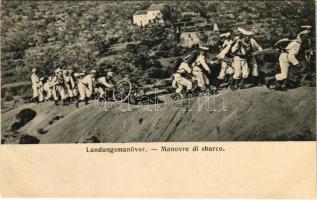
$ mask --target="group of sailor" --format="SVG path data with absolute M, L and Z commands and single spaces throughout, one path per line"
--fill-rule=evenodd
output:
M 61 101 L 62 105 L 66 105 L 71 102 L 76 101 L 76 106 L 77 108 L 80 102 L 85 102 L 85 104 L 88 104 L 89 99 L 95 92 L 100 96 L 106 96 L 106 88 L 113 88 L 112 77 L 113 79 L 113 72 L 109 70 L 93 70 L 85 72 L 77 73 L 72 70 L 64 70 L 57 68 L 51 76 L 39 78 L 38 73 L 38 69 L 34 68 L 32 71 L 31 79 L 32 83 L 33 95 L 33 101 L 37 103 L 54 100 L 55 105 L 59 105 L 59 101 Z
M 259 75 L 259 67 L 256 60 L 256 55 L 261 52 L 265 51 L 253 37 L 255 33 L 239 27 L 237 30 L 239 34 L 235 38 L 230 32 L 224 33 L 219 35 L 220 39 L 219 52 L 214 59 L 207 64 L 206 58 L 205 56 L 208 48 L 204 47 L 200 47 L 200 53 L 194 52 L 190 55 L 177 61 L 173 75 L 172 87 L 174 87 L 177 94 L 181 96 L 187 95 L 193 93 L 193 84 L 195 80 L 197 87 L 202 92 L 221 89 L 220 88 L 221 83 L 226 82 L 229 87 L 233 90 L 239 89 L 244 89 L 246 86 L 246 80 L 249 79 L 252 85 L 256 86 L 260 84 Z M 295 67 L 299 67 L 300 63 L 296 57 L 300 50 L 302 43 L 311 41 L 309 39 L 311 26 L 301 26 L 304 30 L 300 32 L 295 40 L 290 40 L 288 45 L 280 51 L 279 62 L 280 69 L 281 72 L 271 77 L 265 77 L 265 84 L 270 90 L 272 84 L 276 90 L 285 90 L 288 78 L 288 71 L 291 64 Z M 221 63 L 221 68 L 213 85 L 211 85 L 211 78 L 210 74 L 214 73 L 213 66 L 218 63 Z
M 227 86 L 233 90 L 246 88 L 246 79 L 251 80 L 251 84 L 255 86 L 259 85 L 259 67 L 256 60 L 256 53 L 263 51 L 263 49 L 253 37 L 255 33 L 241 28 L 237 28 L 238 34 L 235 38 L 230 32 L 219 34 L 220 41 L 219 46 L 219 52 L 214 59 L 209 62 L 206 61 L 206 53 L 210 50 L 206 47 L 201 46 L 198 51 L 194 51 L 183 59 L 179 58 L 175 63 L 174 68 L 172 86 L 177 94 L 183 97 L 191 93 L 197 89 L 201 92 L 213 92 L 218 90 L 223 82 L 227 82 Z M 76 107 L 81 101 L 88 105 L 88 101 L 96 92 L 101 96 L 106 96 L 106 89 L 115 87 L 112 82 L 113 74 L 110 70 L 92 70 L 87 72 L 75 73 L 72 69 L 64 70 L 57 68 L 51 76 L 39 78 L 37 69 L 33 69 L 31 77 L 33 93 L 33 101 L 38 103 L 46 101 L 54 100 L 56 106 L 60 100 L 63 105 L 76 100 Z M 286 88 L 290 66 L 299 67 L 300 63 L 297 57 L 303 43 L 310 42 L 309 38 L 311 30 L 311 26 L 301 26 L 304 30 L 300 32 L 295 40 L 290 40 L 287 46 L 281 50 L 279 58 L 280 73 L 273 76 L 269 76 L 265 77 L 265 84 L 270 90 L 272 84 L 276 90 L 285 90 Z M 216 80 L 212 80 L 211 76 L 215 72 L 214 68 L 215 64 L 220 64 L 221 68 Z

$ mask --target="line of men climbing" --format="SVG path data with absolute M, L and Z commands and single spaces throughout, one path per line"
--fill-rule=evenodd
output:
M 205 55 L 208 48 L 201 46 L 199 52 L 195 51 L 190 55 L 183 59 L 179 59 L 175 62 L 174 69 L 172 87 L 175 88 L 176 93 L 182 97 L 193 93 L 193 81 L 197 82 L 197 87 L 201 92 L 205 92 L 210 89 L 215 91 L 220 88 L 220 84 L 227 80 L 228 82 L 228 86 L 233 90 L 245 88 L 246 80 L 249 76 L 251 70 L 251 83 L 255 86 L 259 85 L 259 68 L 255 57 L 258 52 L 264 51 L 263 49 L 256 41 L 253 37 L 254 33 L 241 28 L 238 28 L 239 35 L 233 39 L 231 32 L 220 34 L 220 51 L 216 57 L 210 62 L 210 66 L 220 62 L 221 64 L 221 70 L 213 87 L 210 83 L 210 75 L 212 71 L 206 61 Z M 295 67 L 299 67 L 300 63 L 296 57 L 304 42 L 310 41 L 309 39 L 311 26 L 301 26 L 304 30 L 300 32 L 295 40 L 290 40 L 287 46 L 281 49 L 279 59 L 280 72 L 274 76 L 265 77 L 265 83 L 268 89 L 272 89 L 270 85 L 275 85 L 274 89 L 279 90 L 285 90 L 288 78 L 288 71 L 291 64 Z M 186 87 L 186 93 L 183 92 Z
M 38 103 L 54 100 L 55 105 L 59 105 L 59 101 L 61 101 L 62 105 L 66 105 L 76 100 L 75 106 L 78 108 L 80 102 L 84 102 L 87 106 L 89 100 L 95 92 L 100 96 L 105 97 L 106 93 L 106 88 L 114 88 L 113 79 L 114 73 L 110 70 L 105 70 L 101 69 L 97 70 L 93 70 L 86 72 L 76 73 L 72 70 L 62 70 L 58 67 L 54 72 L 54 74 L 48 77 L 43 77 L 39 78 L 37 74 L 37 69 L 32 69 L 31 81 L 32 81 L 33 96 L 32 101 Z
M 175 89 L 176 93 L 183 97 L 183 92 L 186 87 L 186 94 L 191 94 L 193 90 L 193 81 L 197 81 L 197 86 L 201 92 L 205 92 L 209 89 L 216 91 L 225 80 L 228 80 L 228 85 L 233 90 L 240 88 L 245 88 L 246 79 L 248 78 L 251 70 L 252 82 L 255 86 L 259 84 L 259 71 L 255 56 L 257 52 L 261 52 L 263 50 L 253 37 L 254 33 L 241 28 L 237 28 L 240 35 L 233 39 L 231 33 L 220 34 L 221 42 L 220 51 L 214 60 L 209 63 L 212 66 L 217 63 L 221 62 L 221 69 L 217 78 L 215 86 L 212 86 L 209 78 L 212 71 L 206 61 L 205 55 L 208 48 L 204 47 L 200 47 L 200 51 L 195 51 L 190 55 L 182 59 L 180 58 L 175 62 L 172 85 Z M 57 106 L 60 99 L 64 105 L 76 100 L 76 108 L 81 101 L 88 105 L 88 100 L 92 97 L 94 92 L 98 92 L 100 96 L 106 95 L 105 89 L 115 87 L 112 83 L 113 73 L 107 70 L 92 70 L 88 72 L 76 73 L 72 70 L 62 70 L 58 68 L 53 74 L 47 78 L 44 77 L 40 78 L 37 74 L 37 69 L 33 69 L 31 77 L 33 93 L 33 101 L 38 102 L 48 101 L 53 99 Z M 296 57 L 303 43 L 308 41 L 310 33 L 311 26 L 303 26 L 304 30 L 298 34 L 296 39 L 291 41 L 286 47 L 282 49 L 279 57 L 280 73 L 270 77 L 265 77 L 266 86 L 270 89 L 271 85 L 275 84 L 275 89 L 281 90 L 285 89 L 288 77 L 288 73 L 290 65 L 299 67 L 300 63 Z

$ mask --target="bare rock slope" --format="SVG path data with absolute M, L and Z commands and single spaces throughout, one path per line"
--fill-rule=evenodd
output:
M 155 111 L 155 105 L 141 106 L 130 106 L 130 111 L 114 109 L 122 106 L 126 109 L 126 105 L 113 104 L 109 111 L 97 110 L 93 101 L 87 106 L 82 106 L 77 110 L 74 105 L 55 107 L 52 103 L 34 104 L 27 104 L 2 114 L 2 142 L 7 143 L 18 143 L 21 136 L 26 134 L 37 137 L 40 143 L 73 143 L 96 142 L 154 142 L 177 141 L 270 141 L 293 140 L 316 140 L 316 116 L 315 87 L 302 87 L 284 92 L 267 90 L 264 86 L 232 92 L 228 90 L 222 91 L 220 96 L 212 97 L 201 97 L 184 100 L 171 104 L 166 97 L 165 104 L 156 105 L 161 107 L 166 106 L 162 111 Z M 16 115 L 22 110 L 28 108 L 34 110 L 37 114 L 32 120 L 15 132 L 9 130 L 16 119 Z

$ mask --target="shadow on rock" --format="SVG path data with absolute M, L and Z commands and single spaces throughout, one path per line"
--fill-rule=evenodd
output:
M 22 135 L 19 141 L 19 144 L 39 144 L 40 141 L 37 137 L 25 134 L 26 135 Z
M 25 125 L 33 119 L 35 118 L 36 114 L 36 112 L 34 110 L 30 109 L 23 109 L 18 113 L 16 117 L 16 121 L 11 125 L 10 131 L 15 131 L 19 129 Z

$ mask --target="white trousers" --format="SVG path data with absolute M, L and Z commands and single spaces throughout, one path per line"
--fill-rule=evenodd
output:
M 53 87 L 52 93 L 54 98 L 54 100 L 58 100 L 59 95 L 61 99 L 62 100 L 66 99 L 66 95 L 64 87 L 63 87 L 59 85 L 55 85 L 57 86 Z
M 234 59 L 233 63 L 234 73 L 233 78 L 235 79 L 246 78 L 248 77 L 249 73 L 248 65 L 246 59 L 240 58 L 239 56 L 235 56 Z
M 44 96 L 43 91 L 44 91 L 41 87 L 39 90 L 39 102 L 43 102 L 44 100 Z
M 40 96 L 39 95 L 39 89 L 37 84 L 33 85 L 32 86 L 33 94 L 33 98 Z
M 200 68 L 195 66 L 193 69 L 193 72 L 192 72 L 195 77 L 196 78 L 198 87 L 202 89 L 203 90 L 207 89 L 206 88 L 206 85 L 209 85 L 210 84 L 209 81 L 208 77 L 204 74 Z
M 221 62 L 221 70 L 217 78 L 221 80 L 223 80 L 224 79 L 226 74 L 232 75 L 234 72 L 233 68 L 225 62 Z
M 73 91 L 70 85 L 71 84 L 66 84 L 67 93 L 68 97 L 73 97 L 74 96 Z
M 275 75 L 276 80 L 283 80 L 287 78 L 288 77 L 288 73 L 290 62 L 288 58 L 288 54 L 286 53 L 282 53 L 279 57 L 279 63 L 281 71 L 281 73 Z
M 78 96 L 78 91 L 75 87 L 73 90 L 72 88 L 73 96 L 76 97 Z
M 256 60 L 256 59 L 253 55 L 249 60 L 248 58 L 248 63 L 251 67 L 252 71 L 252 76 L 259 76 L 258 67 Z
M 87 98 L 90 97 L 92 95 L 92 91 L 90 91 L 88 87 L 84 84 L 80 82 L 78 84 L 78 88 L 80 96 L 79 100 L 80 99 L 81 100 L 85 100 L 86 96 Z
M 192 89 L 192 82 L 189 80 L 183 77 L 179 76 L 177 76 L 176 78 L 175 76 L 176 86 L 176 93 L 180 94 L 183 90 L 185 86 L 187 91 L 188 91 Z
M 51 98 L 52 94 L 52 89 L 51 88 L 47 88 L 46 90 L 45 88 L 46 95 L 45 99 L 47 100 Z

